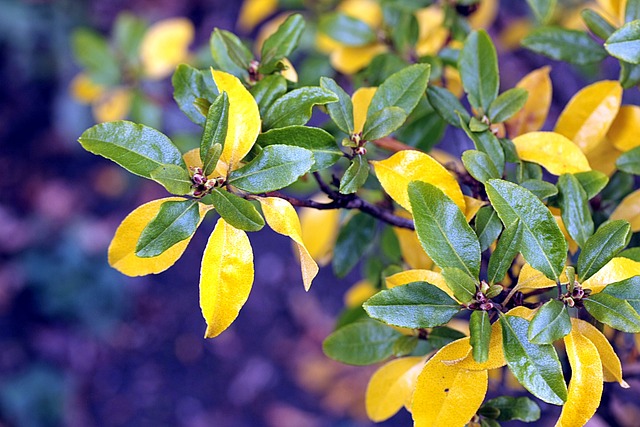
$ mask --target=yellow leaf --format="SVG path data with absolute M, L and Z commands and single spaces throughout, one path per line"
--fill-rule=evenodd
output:
M 93 115 L 97 123 L 98 122 L 105 122 L 121 120 L 127 117 L 131 108 L 132 96 L 130 91 L 125 88 L 118 88 L 104 92 L 95 102 L 93 106 Z
M 615 148 L 606 136 L 586 154 L 587 158 L 592 169 L 603 173 L 610 177 L 617 170 L 616 161 L 618 157 L 623 153 Z
M 275 12 L 278 6 L 278 0 L 246 0 L 243 2 L 238 21 L 238 27 L 244 31 L 247 32 L 251 31 L 254 27 L 274 12 Z
M 478 371 L 473 371 L 462 369 L 441 363 L 445 360 L 455 360 L 466 356 L 471 348 L 466 338 L 452 342 L 440 349 L 427 363 L 418 378 L 412 404 L 412 413 L 414 421 L 414 427 L 463 427 L 469 422 L 479 408 L 483 401 L 488 387 L 488 375 L 486 370 Z
M 318 266 L 305 246 L 302 237 L 301 225 L 297 214 L 293 206 L 287 201 L 283 199 L 275 197 L 270 197 L 266 198 L 258 198 L 266 221 L 275 232 L 290 237 L 296 245 L 298 251 L 301 267 L 304 286 L 308 292 L 312 282 L 318 272 Z
M 461 77 L 459 72 L 456 68 L 452 67 L 446 66 L 443 71 L 446 83 L 446 88 L 459 98 L 463 95 L 464 91 L 462 84 Z
M 598 5 L 600 6 L 611 24 L 617 27 L 624 23 L 624 17 L 626 6 L 627 0 L 597 0 Z
M 512 51 L 520 48 L 522 39 L 527 36 L 533 27 L 531 20 L 527 18 L 523 18 L 519 19 L 512 19 L 500 33 L 498 39 L 501 46 L 508 51 Z M 537 130 L 540 128 L 532 129 L 533 130 Z
M 435 267 L 433 262 L 423 249 L 415 231 L 404 228 L 393 227 L 393 229 L 399 243 L 402 256 L 403 259 L 408 266 L 413 269 L 422 269 L 431 270 Z
M 342 46 L 332 52 L 330 56 L 330 61 L 333 68 L 342 73 L 350 75 L 355 73 L 368 65 L 374 57 L 388 50 L 386 46 L 378 43 L 363 46 L 353 47 Z
M 630 222 L 632 231 L 636 232 L 640 231 L 640 190 L 636 190 L 625 197 L 611 215 L 610 219 L 614 220 L 619 219 L 623 219 Z
M 408 195 L 408 184 L 412 181 L 416 180 L 429 183 L 438 187 L 457 204 L 463 213 L 466 209 L 464 199 L 461 189 L 453 175 L 439 163 L 429 155 L 418 151 L 410 150 L 404 150 L 396 153 L 385 160 L 371 162 L 377 177 L 385 191 L 401 206 L 411 212 L 411 208 Z
M 345 293 L 343 298 L 345 306 L 349 308 L 353 308 L 361 305 L 378 291 L 369 281 L 365 279 L 357 282 L 348 289 Z
M 478 9 L 469 17 L 468 21 L 470 25 L 473 29 L 478 29 L 487 28 L 491 26 L 495 19 L 497 15 L 498 9 L 498 0 L 484 0 L 479 3 Z
M 300 212 L 300 219 L 302 235 L 305 246 L 315 261 L 322 266 L 326 265 L 331 259 L 332 252 L 339 228 L 340 214 L 339 210 L 319 210 L 308 208 L 303 208 Z
M 604 381 L 611 382 L 618 382 L 624 389 L 630 386 L 623 380 L 621 363 L 613 348 L 606 337 L 595 327 L 589 323 L 583 320 L 571 318 L 573 329 L 581 334 L 591 341 L 595 346 L 599 354 L 602 364 Z
M 254 98 L 243 85 L 238 78 L 230 74 L 212 69 L 213 78 L 220 93 L 227 92 L 229 100 L 229 109 L 228 130 L 223 151 L 220 157 L 221 161 L 229 166 L 229 170 L 233 170 L 237 168 L 240 162 L 252 148 L 261 129 L 261 122 L 258 107 Z
M 337 9 L 346 15 L 361 20 L 375 30 L 381 26 L 383 17 L 382 10 L 379 3 L 375 0 L 345 0 L 340 3 Z
M 343 46 L 341 43 L 333 39 L 324 33 L 317 32 L 315 41 L 316 43 L 316 47 L 319 52 L 329 55 L 336 50 L 342 48 Z
M 140 46 L 140 55 L 144 71 L 147 77 L 154 79 L 161 79 L 171 74 L 178 65 L 186 61 L 189 55 L 188 48 L 194 38 L 194 28 L 192 23 L 186 18 L 173 18 L 157 22 L 148 29 L 144 36 Z
M 570 253 L 575 254 L 579 248 L 577 242 L 569 235 L 568 231 L 565 226 L 561 216 L 558 212 L 558 214 L 554 214 L 553 216 L 560 229 L 568 243 Z
M 626 105 L 621 107 L 607 134 L 607 139 L 619 150 L 623 152 L 630 150 L 640 145 L 640 141 L 638 137 L 640 134 L 640 107 L 633 105 Z
M 425 358 L 421 356 L 419 357 L 406 357 L 393 360 L 380 367 L 373 375 L 369 381 L 366 392 L 366 409 L 368 417 L 375 422 L 381 422 L 389 418 L 398 412 L 413 393 L 418 376 L 425 363 Z
M 433 271 L 421 269 L 413 269 L 400 272 L 390 276 L 386 277 L 386 285 L 388 289 L 395 287 L 418 281 L 425 281 L 435 286 L 446 293 L 453 298 L 453 293 L 446 283 L 441 274 Z
M 135 256 L 135 248 L 144 228 L 155 218 L 164 202 L 171 201 L 181 201 L 186 199 L 175 197 L 170 197 L 152 201 L 138 207 L 127 216 L 119 226 L 108 249 L 108 260 L 110 265 L 122 273 L 129 276 L 139 276 L 158 273 L 167 269 L 180 258 L 192 237 L 177 243 L 158 256 L 146 258 Z M 201 220 L 210 208 L 203 204 L 199 204 Z
M 451 361 L 454 363 L 449 363 L 448 361 L 444 361 L 445 365 L 448 363 L 460 369 L 466 369 L 474 371 L 485 370 L 490 370 L 500 368 L 506 365 L 506 361 L 504 357 L 503 346 L 503 340 L 502 331 L 500 323 L 497 321 L 491 325 L 491 334 L 489 346 L 489 353 L 487 361 L 482 363 L 479 363 L 474 360 L 471 351 L 464 357 L 462 359 Z
M 572 370 L 572 375 L 568 389 L 568 397 L 558 421 L 555 427 L 582 427 L 595 413 L 599 405 L 603 389 L 603 374 L 601 361 L 595 345 L 587 338 L 575 329 L 573 329 L 564 339 L 567 354 Z
M 621 281 L 635 276 L 640 275 L 640 262 L 622 257 L 615 257 L 591 277 L 583 282 L 582 286 L 587 289 L 591 289 L 593 293 L 597 293 L 601 291 L 609 284 Z
M 207 324 L 205 338 L 213 338 L 228 328 L 238 315 L 240 310 L 245 303 L 251 290 L 254 278 L 253 253 L 248 237 L 244 231 L 235 229 L 220 218 L 210 236 L 202 258 L 200 281 L 200 304 L 203 316 Z
M 519 289 L 542 289 L 556 286 L 556 284 L 553 280 L 549 279 L 541 272 L 535 269 L 529 264 L 525 263 L 522 268 L 518 277 L 518 281 L 516 287 Z
M 354 92 L 352 97 L 354 124 L 354 133 L 357 134 L 362 132 L 366 119 L 368 109 L 371 101 L 378 87 L 361 87 Z
M 203 166 L 202 159 L 201 161 L 199 147 L 194 149 L 190 150 L 183 154 L 183 159 L 188 168 L 195 168 L 197 167 L 202 168 Z
M 287 80 L 291 82 L 296 83 L 298 82 L 298 76 L 297 72 L 294 67 L 291 63 L 288 58 L 283 58 L 280 62 L 284 65 L 284 69 L 279 73 Z
M 487 202 L 470 197 L 471 196 L 464 196 L 465 204 L 466 208 L 464 213 L 468 223 L 473 219 L 482 206 L 486 205 Z
M 565 136 L 578 145 L 583 152 L 587 154 L 604 138 L 617 114 L 620 107 L 622 91 L 619 81 L 600 81 L 582 89 L 571 99 L 562 112 L 556 124 L 555 132 Z
M 78 73 L 73 79 L 70 84 L 70 91 L 71 95 L 76 101 L 87 104 L 95 101 L 105 92 L 105 87 L 92 81 L 85 73 Z
M 443 26 L 444 18 L 444 12 L 441 7 L 435 5 L 420 9 L 414 13 L 419 26 L 419 37 L 415 48 L 416 52 L 419 56 L 436 55 L 446 42 L 449 34 L 447 29 Z
M 512 138 L 526 133 L 540 130 L 545 123 L 551 103 L 552 97 L 552 84 L 549 77 L 550 67 L 546 66 L 531 72 L 522 78 L 515 87 L 525 89 L 529 94 L 524 107 L 513 116 L 505 122 L 508 135 Z
M 581 150 L 570 140 L 560 134 L 552 132 L 530 132 L 512 139 L 518 154 L 522 160 L 536 163 L 544 167 L 551 173 L 558 176 L 565 173 L 573 173 L 589 171 L 591 170 L 587 159 Z

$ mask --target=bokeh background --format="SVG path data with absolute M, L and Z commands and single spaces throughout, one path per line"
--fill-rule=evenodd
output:
M 107 35 L 118 13 L 126 9 L 151 22 L 175 16 L 188 17 L 196 27 L 196 46 L 205 45 L 213 27 L 234 30 L 241 2 L 225 0 L 0 0 L 0 427 L 87 426 L 281 427 L 368 426 L 363 407 L 364 387 L 374 368 L 351 368 L 331 361 L 322 355 L 321 342 L 332 330 L 345 290 L 360 278 L 358 270 L 342 280 L 334 277 L 329 268 L 323 268 L 310 293 L 304 291 L 288 240 L 266 229 L 250 236 L 255 249 L 256 279 L 251 296 L 234 325 L 214 341 L 202 339 L 205 327 L 198 305 L 198 279 L 201 255 L 213 220 L 207 220 L 180 261 L 164 274 L 142 278 L 128 278 L 107 266 L 107 246 L 119 222 L 137 205 L 165 195 L 160 185 L 132 176 L 108 161 L 85 152 L 75 140 L 94 121 L 88 107 L 77 102 L 69 95 L 69 85 L 79 68 L 71 56 L 70 37 L 75 28 L 90 27 Z M 551 63 L 554 95 L 549 125 L 576 91 L 597 76 L 617 78 L 616 63 L 607 61 L 596 70 L 580 70 L 519 50 L 500 50 L 503 87 L 512 87 L 527 71 Z M 638 367 L 630 366 L 628 380 L 636 390 L 622 393 L 613 384 L 606 384 L 603 409 L 590 426 L 640 426 Z M 171 84 L 167 78 L 150 88 L 165 105 L 164 130 L 171 135 L 188 135 L 196 129 L 171 103 Z M 527 15 L 524 1 L 502 1 L 492 32 L 499 35 L 514 19 Z M 447 135 L 442 148 L 455 152 L 465 145 L 454 135 Z M 410 416 L 403 412 L 382 426 L 411 426 Z M 638 103 L 636 89 L 625 94 L 625 103 Z M 557 416 L 557 409 L 551 410 L 549 420 Z

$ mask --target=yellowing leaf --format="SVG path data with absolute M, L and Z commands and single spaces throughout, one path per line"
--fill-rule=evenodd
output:
M 640 138 L 637 137 L 640 135 L 640 107 L 633 105 L 626 105 L 621 107 L 607 135 L 610 142 L 619 150 L 624 152 L 632 149 L 640 145 Z
M 433 5 L 426 8 L 419 9 L 415 14 L 419 27 L 419 35 L 416 47 L 416 52 L 419 56 L 436 55 L 446 42 L 449 34 L 447 29 L 443 26 L 444 18 L 444 12 L 441 7 Z
M 337 210 L 318 210 L 309 208 L 305 208 L 300 210 L 300 221 L 303 240 L 309 253 L 318 264 L 322 266 L 326 265 L 331 259 L 332 252 L 339 228 L 340 212 Z
M 132 96 L 130 91 L 125 88 L 117 88 L 103 93 L 95 102 L 93 106 L 93 115 L 97 123 L 98 122 L 105 122 L 121 120 L 127 117 L 131 108 Z
M 533 27 L 531 20 L 527 18 L 522 18 L 520 19 L 514 19 L 509 21 L 498 37 L 499 44 L 507 51 L 512 51 L 520 48 L 522 39 L 527 36 Z M 540 128 L 529 130 L 532 131 Z
M 246 32 L 250 31 L 258 24 L 274 12 L 278 6 L 278 0 L 246 0 L 243 2 L 238 21 L 239 28 Z
M 299 218 L 293 206 L 287 201 L 283 199 L 275 197 L 269 197 L 267 198 L 258 198 L 266 221 L 273 230 L 278 233 L 289 237 L 295 242 L 299 256 L 305 290 L 309 290 L 313 279 L 318 273 L 318 266 L 307 249 L 302 239 L 302 233 Z
M 441 274 L 433 271 L 421 269 L 415 269 L 411 270 L 408 270 L 397 273 L 386 278 L 386 284 L 387 288 L 391 288 L 418 281 L 425 281 L 439 288 L 453 298 L 453 293 L 446 283 Z
M 379 54 L 387 51 L 387 47 L 382 44 L 377 43 L 364 46 L 352 47 L 342 46 L 332 52 L 330 56 L 330 61 L 333 68 L 342 73 L 350 75 L 355 73 L 368 65 L 374 57 Z
M 465 202 L 460 187 L 452 174 L 428 154 L 412 150 L 404 150 L 396 153 L 385 160 L 371 162 L 377 177 L 385 191 L 400 205 L 407 210 L 411 211 L 407 188 L 409 183 L 416 180 L 429 183 L 436 186 L 454 201 L 463 213 L 465 209 Z
M 484 0 L 479 3 L 478 9 L 470 16 L 468 20 L 470 25 L 474 29 L 481 29 L 490 27 L 494 21 L 497 15 L 498 9 L 498 0 Z
M 595 346 L 599 354 L 602 364 L 604 381 L 611 382 L 618 382 L 624 389 L 630 386 L 623 380 L 621 363 L 613 348 L 603 333 L 589 323 L 583 320 L 571 318 L 573 329 L 589 339 Z
M 413 269 L 425 269 L 430 270 L 434 268 L 434 264 L 430 257 L 426 254 L 419 241 L 415 231 L 404 228 L 393 227 L 393 229 L 399 243 L 402 256 L 403 259 L 408 266 Z
M 280 62 L 284 65 L 284 69 L 279 73 L 287 80 L 291 82 L 296 83 L 298 82 L 298 76 L 297 72 L 294 67 L 291 63 L 288 58 L 283 58 Z
M 261 128 L 261 122 L 258 107 L 254 98 L 243 85 L 238 78 L 230 74 L 212 69 L 213 78 L 220 93 L 227 92 L 229 100 L 229 109 L 228 130 L 223 151 L 220 157 L 221 161 L 229 165 L 229 170 L 234 170 L 239 166 L 239 162 L 243 159 L 253 146 Z
M 147 77 L 154 79 L 161 79 L 171 74 L 178 65 L 186 61 L 189 55 L 188 48 L 194 38 L 194 28 L 192 23 L 188 19 L 182 18 L 173 18 L 157 22 L 151 26 L 145 34 L 140 47 L 140 55 L 144 71 Z
M 325 54 L 329 55 L 338 49 L 340 49 L 344 46 L 339 42 L 330 37 L 324 33 L 320 32 L 316 32 L 316 48 L 321 52 Z
M 530 132 L 512 139 L 518 154 L 518 156 L 523 160 L 539 164 L 545 168 L 551 173 L 558 176 L 565 173 L 574 173 L 587 171 L 591 170 L 587 159 L 581 150 L 570 140 L 560 134 L 552 132 Z
M 558 421 L 555 427 L 582 427 L 595 413 L 599 405 L 603 389 L 603 374 L 601 361 L 595 345 L 575 329 L 573 329 L 564 339 L 567 354 L 572 370 L 572 375 L 568 389 L 568 397 Z
M 624 17 L 626 6 L 627 0 L 597 0 L 598 4 L 602 10 L 606 15 L 611 24 L 617 27 L 624 23 Z
M 622 91 L 619 81 L 600 81 L 582 89 L 571 99 L 562 112 L 556 124 L 555 132 L 565 136 L 577 144 L 584 153 L 589 153 L 604 138 L 617 114 L 620 107 Z
M 383 14 L 379 3 L 375 0 L 343 0 L 338 7 L 338 10 L 346 15 L 360 20 L 368 24 L 374 30 L 378 28 L 382 23 Z
M 640 274 L 640 262 L 622 257 L 615 257 L 591 277 L 582 283 L 582 286 L 587 289 L 591 289 L 593 293 L 597 293 L 601 291 L 609 284 L 625 280 Z
M 592 169 L 603 173 L 610 177 L 617 170 L 616 161 L 618 157 L 623 153 L 615 148 L 608 138 L 609 137 L 605 137 L 590 150 L 586 155 Z
M 448 363 L 460 369 L 466 369 L 474 371 L 496 369 L 506 365 L 506 361 L 504 357 L 503 346 L 503 337 L 500 322 L 496 321 L 491 326 L 491 334 L 489 346 L 489 353 L 487 361 L 482 363 L 479 363 L 474 360 L 471 351 L 462 359 L 453 361 L 451 363 L 444 361 L 445 365 Z M 468 338 L 463 338 L 463 340 L 468 340 Z
M 200 279 L 200 304 L 202 312 L 207 324 L 205 338 L 213 338 L 228 328 L 238 315 L 240 310 L 245 303 L 251 290 L 254 278 L 253 253 L 248 237 L 244 231 L 235 229 L 220 218 L 210 236 L 203 255 Z
M 471 349 L 467 339 L 462 339 L 448 344 L 438 351 L 427 363 L 418 378 L 412 404 L 412 413 L 415 427 L 463 427 L 470 421 L 484 400 L 488 385 L 488 375 L 486 370 L 478 371 L 472 371 L 441 363 L 445 360 L 456 360 L 466 356 Z
M 546 66 L 529 73 L 519 81 L 516 87 L 525 89 L 529 94 L 524 107 L 504 123 L 509 136 L 513 138 L 519 135 L 540 130 L 545 123 L 551 103 L 552 97 L 552 84 L 549 77 L 550 67 Z
M 381 422 L 389 418 L 398 412 L 413 393 L 417 379 L 425 363 L 425 357 L 406 357 L 393 360 L 380 367 L 373 375 L 369 381 L 367 388 L 365 401 L 367 414 L 372 421 L 377 422 Z
M 126 275 L 131 276 L 139 276 L 158 273 L 164 271 L 172 265 L 181 257 L 191 238 L 179 242 L 158 256 L 146 258 L 136 256 L 135 249 L 140 236 L 147 225 L 155 218 L 164 202 L 171 201 L 180 201 L 185 199 L 177 197 L 170 197 L 152 201 L 142 205 L 130 213 L 119 226 L 108 249 L 108 261 L 111 266 Z M 199 204 L 201 221 L 209 208 L 207 205 Z
M 459 72 L 456 68 L 452 67 L 446 66 L 443 72 L 446 82 L 446 88 L 459 98 L 463 95 L 464 91 L 462 84 L 461 77 Z
M 87 104 L 95 101 L 103 94 L 105 89 L 102 85 L 95 83 L 84 73 L 78 73 L 73 79 L 70 84 L 70 92 L 72 97 L 79 102 Z
M 565 226 L 559 211 L 556 215 L 555 211 L 553 216 L 560 229 L 568 243 L 570 253 L 575 254 L 579 248 L 577 243 L 569 234 Z
M 534 316 L 536 312 L 537 311 L 523 306 L 517 306 L 519 307 L 515 307 L 508 312 L 506 313 L 509 315 L 515 316 L 523 318 L 527 320 L 531 320 Z
M 471 196 L 464 196 L 465 204 L 466 208 L 464 213 L 467 220 L 469 223 L 473 219 L 482 206 L 486 205 L 487 202 L 470 197 Z
M 611 215 L 610 219 L 614 220 L 619 219 L 623 219 L 630 222 L 632 231 L 636 232 L 640 231 L 640 190 L 636 190 L 625 197 Z
M 556 285 L 554 281 L 548 278 L 541 272 L 535 269 L 527 263 L 523 265 L 523 266 L 518 277 L 517 285 L 518 289 L 541 289 L 555 286 Z
M 366 119 L 368 109 L 371 101 L 378 87 L 363 87 L 358 89 L 353 93 L 352 97 L 354 124 L 354 133 L 357 134 L 362 132 Z
M 374 286 L 367 280 L 360 280 L 350 287 L 345 293 L 343 298 L 345 306 L 349 308 L 360 306 L 370 297 L 377 293 L 378 289 Z

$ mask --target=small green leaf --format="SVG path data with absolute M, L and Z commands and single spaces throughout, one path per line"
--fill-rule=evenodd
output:
M 430 64 L 413 64 L 395 73 L 389 77 L 379 86 L 371 100 L 367 113 L 367 118 L 366 122 L 369 122 L 377 112 L 388 107 L 398 107 L 404 110 L 407 116 L 410 115 L 425 94 L 430 74 Z
M 471 315 L 469 323 L 470 337 L 470 344 L 472 348 L 472 355 L 474 360 L 479 363 L 483 363 L 488 360 L 489 350 L 489 345 L 491 334 L 491 325 L 489 315 L 486 311 L 481 311 L 475 310 Z
M 158 167 L 158 168 L 151 172 L 150 177 L 157 182 L 164 186 L 167 191 L 175 195 L 185 195 L 190 193 L 192 189 L 192 182 L 188 171 L 183 167 L 171 164 L 166 164 Z
M 221 217 L 229 224 L 235 228 L 246 231 L 258 231 L 264 227 L 264 220 L 260 214 L 251 202 L 226 191 L 214 188 L 211 193 L 211 199 L 216 210 Z
M 475 117 L 471 117 L 469 124 L 469 128 L 471 132 L 476 133 L 483 132 L 489 130 L 489 124 Z
M 135 250 L 135 254 L 139 257 L 154 257 L 159 255 L 177 243 L 186 239 L 193 235 L 199 225 L 200 221 L 198 202 L 194 200 L 186 200 L 182 201 L 167 201 L 162 204 L 158 213 L 143 230 L 137 243 Z
M 609 180 L 609 178 L 603 173 L 598 171 L 592 170 L 593 171 L 582 172 L 574 174 L 574 175 L 578 180 L 587 194 L 588 199 L 591 199 L 601 192 L 606 186 Z
M 519 420 L 525 422 L 536 422 L 540 417 L 540 408 L 534 401 L 526 397 L 521 397 L 501 396 L 487 401 L 483 406 L 495 408 L 499 410 L 499 415 L 496 419 L 499 421 L 504 421 Z
M 488 155 L 500 177 L 503 173 L 505 164 L 505 153 L 500 142 L 497 138 L 491 131 L 477 132 L 472 132 L 460 116 L 459 125 L 473 142 L 476 150 L 483 152 Z
M 616 166 L 619 170 L 636 175 L 640 175 L 640 147 L 636 147 L 620 155 L 616 161 Z
M 276 100 L 267 111 L 263 119 L 263 129 L 280 128 L 293 125 L 303 125 L 307 123 L 311 117 L 313 105 L 322 105 L 338 101 L 337 96 L 330 91 L 319 87 L 302 87 L 294 90 L 284 95 Z
M 558 201 L 561 211 L 562 220 L 565 225 L 570 236 L 577 242 L 580 247 L 583 247 L 587 240 L 593 233 L 594 229 L 594 225 L 589 207 L 587 195 L 577 178 L 570 174 L 564 174 L 559 177 L 557 185 L 559 192 Z
M 625 22 L 627 23 L 636 20 L 640 19 L 640 1 L 636 0 L 626 0 L 625 15 Z
M 410 355 L 414 351 L 418 344 L 419 340 L 418 336 L 411 336 L 403 335 L 397 339 L 394 343 L 393 348 L 393 352 L 394 356 L 399 357 Z
M 467 124 L 471 118 L 466 110 L 455 95 L 448 90 L 448 89 L 435 86 L 431 86 L 427 88 L 428 101 L 435 110 L 445 121 L 451 125 L 460 128 L 460 120 Z
M 527 2 L 533 11 L 537 21 L 542 24 L 546 24 L 552 17 L 556 6 L 556 0 L 527 0 Z
M 487 113 L 491 122 L 494 123 L 501 123 L 505 121 L 522 109 L 526 102 L 528 97 L 528 91 L 522 88 L 515 88 L 508 90 L 498 96 L 490 105 Z
M 498 60 L 496 51 L 490 37 L 484 30 L 472 32 L 467 38 L 461 51 L 458 66 L 463 86 L 471 104 L 481 115 L 485 114 L 491 104 L 498 96 L 499 88 L 499 79 Z
M 254 56 L 251 53 L 237 36 L 230 32 L 216 28 L 212 33 L 210 39 L 210 50 L 212 58 L 215 64 L 214 68 L 232 74 L 237 77 L 242 81 L 246 80 L 249 76 L 248 71 L 249 65 Z
M 586 65 L 602 61 L 607 55 L 603 47 L 592 39 L 589 35 L 582 31 L 553 27 L 543 27 L 534 30 L 527 36 L 521 42 L 523 46 L 535 52 L 553 59 L 567 62 L 578 65 Z
M 203 126 L 206 118 L 194 104 L 198 98 L 212 100 L 218 95 L 210 70 L 199 70 L 185 64 L 180 64 L 176 70 L 172 77 L 172 84 L 174 89 L 173 96 L 179 107 L 191 121 L 199 125 Z
M 372 243 L 376 235 L 376 222 L 373 217 L 362 213 L 357 213 L 351 217 L 347 223 L 340 229 L 334 249 L 333 258 L 333 270 L 336 276 L 343 277 L 347 275 L 355 266 L 365 253 Z
M 601 39 L 606 40 L 613 32 L 617 29 L 612 25 L 601 15 L 597 12 L 592 9 L 584 9 L 581 13 L 582 18 L 585 23 L 591 32 Z
M 477 284 L 475 280 L 463 271 L 457 268 L 448 267 L 442 270 L 442 274 L 448 286 L 453 292 L 457 300 L 465 304 L 471 302 L 475 297 L 477 290 Z
M 628 279 L 607 285 L 602 291 L 601 294 L 606 294 L 627 302 L 633 307 L 636 312 L 640 313 L 640 276 L 635 276 Z
M 613 56 L 623 61 L 633 64 L 640 64 L 640 20 L 635 20 L 627 23 L 617 30 L 608 38 L 604 44 L 605 49 Z
M 419 181 L 412 181 L 408 187 L 408 193 L 415 221 L 416 231 L 422 246 L 428 254 L 440 268 L 453 267 L 460 269 L 473 278 L 478 278 L 480 269 L 480 246 L 476 235 L 468 224 L 464 215 L 455 203 L 438 188 L 431 184 Z
M 339 12 L 329 14 L 325 14 L 321 18 L 318 25 L 318 30 L 333 39 L 347 46 L 363 46 L 375 42 L 377 37 L 373 29 L 363 21 L 346 15 Z
M 558 188 L 554 185 L 546 181 L 538 179 L 528 179 L 519 184 L 537 196 L 541 200 L 554 196 L 558 194 Z
M 617 298 L 609 294 L 600 292 L 602 293 L 593 294 L 582 300 L 585 308 L 595 319 L 620 331 L 631 333 L 640 333 L 640 316 L 627 301 Z
M 581 280 L 583 281 L 588 279 L 603 267 L 615 256 L 628 245 L 632 234 L 630 224 L 624 220 L 614 220 L 606 223 L 600 226 L 596 232 L 587 240 L 579 255 L 577 263 L 577 272 Z
M 624 89 L 629 89 L 640 84 L 640 65 L 630 64 L 624 61 L 619 61 L 620 65 L 619 81 Z
M 365 183 L 369 173 L 369 165 L 365 157 L 361 155 L 356 155 L 352 160 L 351 164 L 344 174 L 340 182 L 339 192 L 343 194 L 349 194 L 354 193 Z
M 166 164 L 173 164 L 186 169 L 181 153 L 167 136 L 152 128 L 127 121 L 117 121 L 98 124 L 85 131 L 78 140 L 87 151 L 100 155 L 113 161 L 133 173 L 151 179 L 151 172 Z
M 351 98 L 333 79 L 326 77 L 320 77 L 320 84 L 321 87 L 334 93 L 338 99 L 338 102 L 327 104 L 327 110 L 331 118 L 337 127 L 348 135 L 353 134 L 354 130 L 353 106 Z
M 252 87 L 250 89 L 250 94 L 254 97 L 259 108 L 260 116 L 264 117 L 268 109 L 276 100 L 286 93 L 287 89 L 287 83 L 285 78 L 279 74 L 272 74 L 274 75 L 269 75 L 262 79 Z
M 119 83 L 120 77 L 120 68 L 118 62 L 107 41 L 102 35 L 92 30 L 86 29 L 78 29 L 72 35 L 72 43 L 73 53 L 76 60 L 85 70 L 93 83 L 111 86 Z
M 566 305 L 557 300 L 550 300 L 540 307 L 531 321 L 528 330 L 529 341 L 534 344 L 551 344 L 567 335 L 571 331 L 572 327 L 571 320 Z
M 283 188 L 293 183 L 301 176 L 308 172 L 313 165 L 314 160 L 311 151 L 298 147 L 283 145 L 271 145 L 266 147 L 250 162 L 241 168 L 233 171 L 229 174 L 228 183 L 244 191 L 254 194 L 269 192 Z
M 376 112 L 368 117 L 364 125 L 363 134 L 363 139 L 369 141 L 373 141 L 389 135 L 403 125 L 407 117 L 405 111 L 399 107 L 391 106 L 393 107 L 386 107 Z
M 473 178 L 482 183 L 483 183 L 490 179 L 500 178 L 500 176 L 489 156 L 483 152 L 476 150 L 467 150 L 462 155 L 462 161 L 466 169 Z
M 227 133 L 229 114 L 229 100 L 226 92 L 221 93 L 210 106 L 200 144 L 200 157 L 203 163 L 204 174 L 208 176 L 213 173 L 223 149 Z
M 305 23 L 301 14 L 292 14 L 279 26 L 277 30 L 264 41 L 261 51 L 261 63 L 259 69 L 260 73 L 265 74 L 269 74 L 276 70 L 278 62 L 290 55 L 296 47 L 303 32 L 305 27 Z
M 502 223 L 494 209 L 490 206 L 483 206 L 476 215 L 475 220 L 475 231 L 480 242 L 481 252 L 484 252 L 499 236 L 503 228 Z
M 426 282 L 413 282 L 408 284 L 381 291 L 367 300 L 363 305 L 366 312 L 373 318 L 395 326 L 411 328 L 428 328 L 446 324 L 460 309 L 460 305 L 440 289 Z
M 490 284 L 501 282 L 510 268 L 514 258 L 517 256 L 521 248 L 523 236 L 523 227 L 518 219 L 507 227 L 502 233 L 495 249 L 490 258 L 487 272 L 488 276 L 488 280 Z
M 550 404 L 561 405 L 567 400 L 567 390 L 558 356 L 553 346 L 549 344 L 541 345 L 532 344 L 527 337 L 529 321 L 519 317 L 507 315 L 500 318 L 503 335 L 503 344 L 504 356 L 511 371 L 520 383 L 536 397 Z
M 382 323 L 370 320 L 364 320 L 349 324 L 337 330 L 327 337 L 323 343 L 323 350 L 326 356 L 337 361 L 348 364 L 361 366 L 373 364 L 386 359 L 393 354 L 393 347 L 395 342 L 401 335 L 398 331 Z

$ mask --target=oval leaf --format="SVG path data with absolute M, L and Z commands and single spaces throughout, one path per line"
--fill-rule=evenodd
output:
M 345 326 L 334 332 L 325 339 L 323 343 L 323 352 L 330 358 L 346 364 L 357 365 L 370 365 L 381 361 L 391 356 L 393 352 L 393 344 L 401 335 L 398 331 L 382 323 L 370 320 L 356 322 Z
M 338 97 L 332 91 L 319 87 L 313 87 L 309 86 L 292 90 L 276 100 L 267 111 L 264 117 L 263 125 L 264 129 L 280 128 L 295 125 L 304 125 L 311 119 L 313 105 L 322 105 L 338 101 Z
M 551 173 L 555 175 L 561 175 L 567 173 L 575 173 L 589 171 L 591 170 L 588 160 L 579 147 L 575 145 L 572 141 L 560 134 L 552 132 L 531 132 L 515 138 L 514 137 L 513 142 L 516 148 L 518 156 L 522 160 L 535 163 L 541 165 Z
M 577 273 L 582 281 L 586 280 L 596 273 L 603 267 L 617 254 L 626 247 L 630 240 L 631 236 L 631 230 L 628 222 L 621 220 L 615 220 L 606 223 L 599 227 L 597 231 L 586 241 L 579 255 L 577 263 Z
M 613 56 L 628 63 L 636 64 L 640 64 L 640 20 L 635 20 L 625 24 L 608 37 L 604 45 L 605 49 Z
M 496 51 L 490 37 L 484 30 L 472 32 L 467 38 L 461 51 L 458 66 L 465 91 L 468 95 L 470 104 L 482 114 L 486 114 L 491 103 L 495 100 L 498 95 L 499 89 L 499 79 L 498 60 Z
M 229 192 L 216 188 L 211 191 L 211 199 L 216 210 L 225 221 L 231 226 L 240 230 L 249 231 L 257 231 L 263 228 L 264 224 L 264 220 L 251 202 Z
M 157 214 L 147 225 L 142 231 L 135 248 L 135 255 L 142 258 L 149 258 L 158 256 L 174 245 L 192 236 L 200 223 L 200 216 L 198 202 L 194 200 L 182 200 L 180 201 L 167 201 L 162 204 Z
M 529 341 L 534 344 L 551 344 L 557 340 L 566 336 L 571 330 L 571 319 L 565 305 L 561 302 L 557 300 L 550 300 L 538 309 L 529 326 L 528 333 Z

